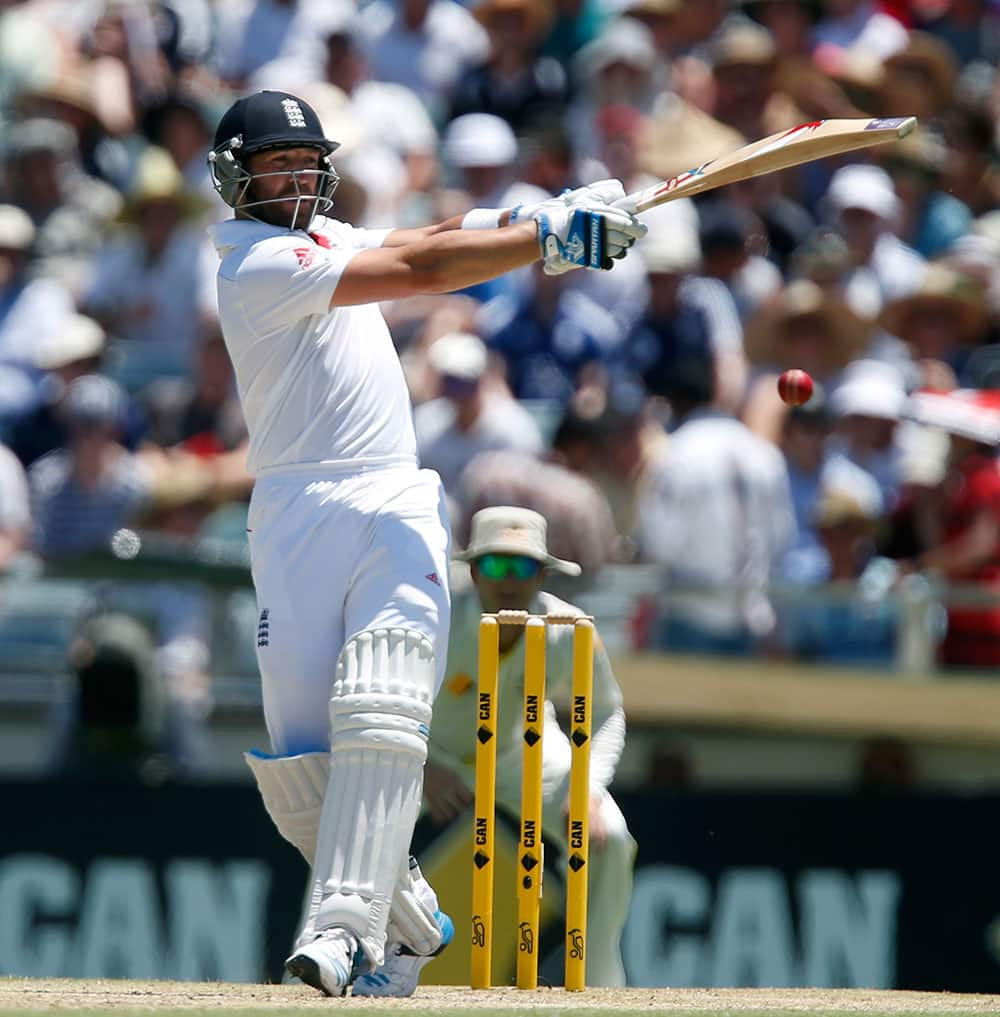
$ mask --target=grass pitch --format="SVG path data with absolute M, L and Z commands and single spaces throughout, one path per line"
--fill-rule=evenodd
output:
M 383 1000 L 360 998 L 329 999 L 304 986 L 90 980 L 0 978 L 0 1017 L 37 1017 L 39 1011 L 56 1010 L 62 1015 L 81 1014 L 90 1017 L 148 1017 L 154 1010 L 157 1017 L 210 1017 L 225 1009 L 225 1017 L 297 1017 L 305 1010 L 336 1008 L 367 1017 L 387 1017 L 401 1013 L 414 1017 L 524 1017 L 525 1011 L 539 1011 L 546 1017 L 633 1017 L 657 1015 L 680 1017 L 839 1017 L 850 1015 L 869 1017 L 962 1017 L 975 1014 L 1000 1014 L 1000 996 L 894 991 L 802 989 L 590 989 L 582 993 L 568 993 L 561 989 L 518 990 L 504 987 L 479 992 L 460 987 L 422 986 L 411 1000 Z

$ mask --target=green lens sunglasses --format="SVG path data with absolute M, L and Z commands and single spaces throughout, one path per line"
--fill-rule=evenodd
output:
M 522 580 L 530 579 L 538 575 L 542 568 L 542 563 L 533 558 L 517 555 L 487 554 L 478 558 L 476 562 L 479 572 L 489 580 L 501 580 L 510 576 Z

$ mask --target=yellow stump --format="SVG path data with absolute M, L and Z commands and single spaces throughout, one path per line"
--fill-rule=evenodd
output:
M 518 928 L 517 987 L 524 989 L 538 988 L 538 951 L 539 921 L 543 866 L 542 820 L 542 752 L 546 673 L 546 623 L 541 617 L 531 617 L 525 624 L 525 667 L 524 678 L 521 813 L 518 865 Z
M 569 848 L 566 895 L 565 986 L 567 990 L 584 990 L 585 983 L 588 888 L 590 772 L 592 713 L 594 627 L 590 620 L 578 620 L 574 628 L 572 697 L 570 731 L 571 750 L 570 797 L 568 821 L 568 842 Z
M 493 919 L 496 757 L 496 715 L 499 674 L 499 625 L 495 618 L 483 617 L 480 624 L 476 753 L 473 854 L 471 987 L 486 988 L 491 986 Z

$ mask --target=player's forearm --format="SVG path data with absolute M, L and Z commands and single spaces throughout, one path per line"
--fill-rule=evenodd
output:
M 384 238 L 383 247 L 400 247 L 414 244 L 440 234 L 455 231 L 462 229 L 466 219 L 466 215 L 457 215 L 439 223 L 422 227 L 394 229 Z M 510 209 L 505 209 L 500 212 L 497 225 L 504 226 L 509 225 Z
M 434 235 L 412 246 L 405 258 L 425 292 L 449 292 L 484 282 L 538 260 L 540 256 L 536 222 L 527 222 L 493 230 L 455 230 Z

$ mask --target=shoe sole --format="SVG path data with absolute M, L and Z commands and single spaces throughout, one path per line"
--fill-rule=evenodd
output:
M 312 958 L 302 954 L 297 954 L 286 961 L 285 967 L 289 974 L 300 979 L 304 983 L 322 992 L 329 997 L 345 996 L 347 988 L 346 984 L 337 992 L 331 992 L 323 983 L 319 966 Z

